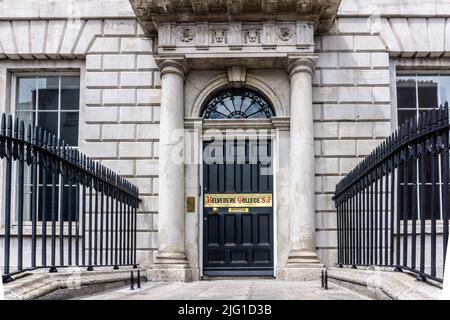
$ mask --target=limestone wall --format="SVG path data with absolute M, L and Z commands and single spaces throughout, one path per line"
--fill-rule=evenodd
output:
M 366 18 L 339 18 L 329 33 L 320 37 L 316 43 L 320 53 L 314 80 L 313 92 L 314 96 L 316 167 L 316 212 L 317 244 L 322 261 L 330 265 L 336 262 L 336 211 L 332 200 L 337 182 L 391 133 L 391 125 L 389 55 L 381 38 L 377 35 L 372 34 Z
M 90 156 L 100 160 L 104 164 L 137 185 L 140 191 L 141 205 L 138 217 L 138 259 L 143 266 L 152 263 L 151 250 L 157 249 L 157 219 L 158 203 L 157 199 L 158 187 L 158 159 L 160 84 L 160 75 L 153 58 L 154 44 L 152 40 L 144 37 L 137 26 L 135 20 L 123 20 L 128 27 L 124 29 L 118 28 L 115 34 L 104 34 L 96 39 L 86 57 L 85 105 L 84 114 L 80 114 L 80 148 Z M 119 21 L 114 21 L 116 26 Z
M 138 185 L 142 202 L 138 218 L 138 259 L 143 265 L 151 263 L 151 250 L 157 247 L 156 219 L 153 214 L 157 212 L 157 169 L 159 126 L 160 76 L 153 59 L 154 44 L 152 40 L 145 38 L 135 19 L 41 19 L 37 20 L 0 20 L 0 111 L 11 111 L 11 80 L 12 72 L 23 71 L 79 71 L 81 79 L 81 92 L 79 139 L 80 150 Z

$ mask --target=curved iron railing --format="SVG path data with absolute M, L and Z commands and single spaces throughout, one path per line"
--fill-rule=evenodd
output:
M 444 265 L 449 233 L 449 126 L 448 102 L 443 107 L 422 114 L 418 117 L 405 122 L 385 141 L 360 163 L 337 185 L 334 199 L 337 210 L 338 265 L 363 266 L 394 266 L 397 271 L 408 270 L 416 273 L 421 280 L 431 279 L 442 282 Z
M 117 269 L 120 265 L 136 265 L 136 248 L 137 210 L 139 206 L 139 193 L 138 188 L 120 176 L 67 145 L 53 134 L 28 124 L 26 132 L 24 122 L 2 113 L 0 131 L 0 166 L 0 177 L 3 173 L 1 189 L 0 204 L 3 220 L 0 237 L 3 241 L 3 281 L 11 280 L 14 274 L 38 268 L 49 268 L 51 272 L 56 272 L 59 267 L 74 266 L 86 267 L 90 270 L 97 266 L 112 266 Z M 30 190 L 29 195 L 24 194 L 27 184 Z M 25 210 L 29 215 L 29 222 L 25 217 Z

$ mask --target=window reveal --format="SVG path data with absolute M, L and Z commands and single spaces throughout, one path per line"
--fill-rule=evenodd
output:
M 15 86 L 16 85 L 14 106 L 15 108 L 15 116 L 24 121 L 26 125 L 39 126 L 58 138 L 64 140 L 65 144 L 75 148 L 78 146 L 79 105 L 80 93 L 80 79 L 79 75 L 56 74 L 46 75 L 33 74 L 31 75 L 20 75 L 15 77 Z M 44 173 L 41 169 L 38 175 L 38 187 L 39 189 L 37 198 L 39 216 L 38 221 L 42 220 L 42 215 L 44 212 L 48 221 L 51 217 L 51 175 L 47 174 L 45 186 L 44 185 Z M 24 219 L 29 221 L 31 218 L 30 209 L 32 185 L 30 168 L 26 168 L 25 172 Z M 73 222 L 75 219 L 75 205 L 76 201 L 73 201 L 73 207 L 69 209 L 67 201 L 65 201 L 62 209 L 64 212 L 64 220 L 68 220 L 69 213 Z M 59 191 L 56 195 L 58 199 L 63 193 L 65 199 L 68 199 L 69 184 L 60 189 L 59 180 L 57 187 Z M 72 188 L 73 196 L 76 200 L 75 188 Z M 43 198 L 45 194 L 46 202 Z M 45 204 L 45 208 L 41 207 Z
M 432 109 L 442 106 L 450 100 L 450 75 L 440 74 L 436 75 L 428 74 L 401 74 L 397 76 L 397 112 L 399 125 Z M 427 206 L 431 205 L 431 188 L 432 166 L 430 157 L 426 157 L 421 160 L 417 160 L 416 167 L 416 176 L 417 178 L 416 193 L 418 193 L 420 188 L 425 191 L 426 196 L 425 199 Z M 413 166 L 409 166 L 406 177 L 401 169 L 398 174 L 401 190 L 401 196 L 405 191 L 407 200 L 405 204 L 407 208 L 408 215 L 408 219 L 412 219 L 411 215 L 414 199 Z M 437 215 L 440 219 L 442 216 L 442 203 L 440 203 L 438 197 L 434 197 L 434 206 L 440 211 Z M 434 169 L 434 176 L 440 178 L 441 162 L 440 158 Z M 442 181 L 438 181 L 440 193 L 442 193 Z M 420 169 L 422 162 L 425 169 L 422 176 Z M 426 219 L 431 219 L 431 214 L 427 209 Z M 405 178 L 407 182 L 407 188 L 403 188 Z M 420 219 L 420 203 L 417 203 Z M 420 202 L 418 195 L 416 195 L 416 201 Z

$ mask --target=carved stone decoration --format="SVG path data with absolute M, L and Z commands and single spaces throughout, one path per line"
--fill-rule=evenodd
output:
M 208 4 L 206 1 L 200 0 L 191 0 L 192 8 L 194 13 L 208 13 Z
M 284 21 L 278 22 L 274 21 L 258 23 L 254 22 L 250 22 L 234 21 L 227 24 L 223 23 L 210 23 L 206 22 L 188 23 L 181 22 L 173 23 L 164 23 L 159 26 L 159 35 L 157 39 L 157 45 L 161 52 L 176 52 L 180 54 L 203 54 L 199 51 L 211 50 L 218 54 L 227 54 L 233 51 L 241 50 L 246 55 L 252 54 L 269 53 L 313 53 L 315 48 L 314 41 L 314 23 L 301 21 L 293 22 Z
M 247 75 L 247 68 L 244 66 L 234 66 L 227 68 L 227 70 L 228 80 L 230 84 L 230 86 L 238 88 L 238 87 L 242 87 L 245 83 Z
M 227 30 L 225 29 L 214 29 L 216 30 L 212 30 L 212 34 L 211 43 L 214 44 L 226 44 L 227 42 Z
M 261 43 L 261 29 L 255 28 L 248 28 L 243 31 L 244 39 L 244 43 L 250 43 L 252 44 Z
M 278 37 L 283 41 L 289 41 L 293 36 L 293 32 L 291 28 L 287 27 L 281 27 L 278 32 Z
M 310 11 L 312 9 L 313 1 L 311 0 L 301 0 L 297 1 L 297 11 L 302 13 Z
M 188 27 L 185 27 L 180 29 L 181 36 L 180 39 L 183 42 L 191 42 L 194 38 L 195 37 L 195 33 L 193 29 Z

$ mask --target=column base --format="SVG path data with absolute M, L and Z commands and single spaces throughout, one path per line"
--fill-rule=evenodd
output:
M 291 281 L 306 281 L 319 280 L 321 275 L 321 271 L 325 269 L 324 265 L 320 261 L 316 253 L 315 252 L 299 251 L 294 250 L 290 253 L 285 267 L 277 269 L 277 279 Z
M 320 281 L 321 271 L 325 269 L 324 265 L 319 264 L 317 265 L 306 266 L 298 267 L 292 267 L 278 268 L 277 273 L 277 279 L 281 280 L 290 281 Z
M 147 269 L 147 277 L 148 281 L 153 282 L 189 282 L 193 281 L 193 270 L 187 265 L 162 265 L 156 264 Z
M 193 280 L 193 272 L 189 265 L 186 257 L 184 253 L 162 252 L 158 252 L 156 256 L 155 262 L 147 271 L 147 280 L 155 282 L 189 282 Z
M 183 253 L 178 252 L 174 252 L 158 251 L 155 258 L 155 265 L 188 265 L 188 261 L 186 255 Z
M 296 265 L 301 264 L 299 265 L 310 264 L 320 264 L 320 261 L 318 257 L 316 252 L 303 251 L 297 250 L 292 250 L 288 256 L 287 265 Z

